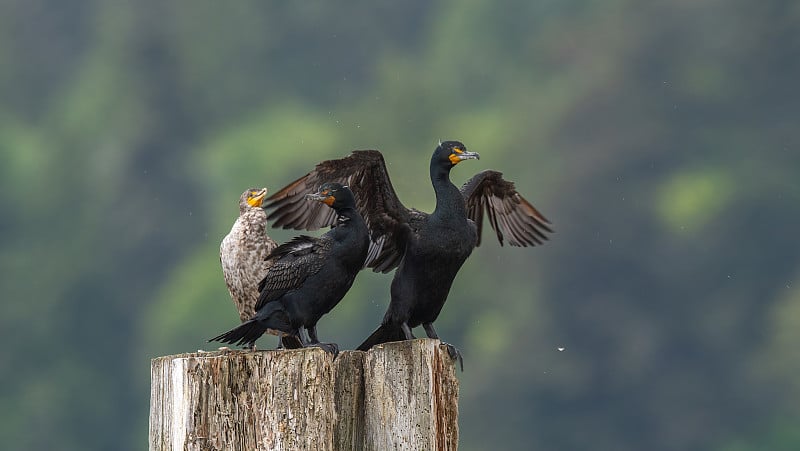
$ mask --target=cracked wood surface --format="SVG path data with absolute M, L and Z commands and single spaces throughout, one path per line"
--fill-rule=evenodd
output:
M 335 359 L 318 348 L 277 351 L 220 351 L 192 353 L 154 358 L 151 364 L 150 450 L 384 450 L 391 449 L 424 450 L 456 450 L 458 440 L 458 382 L 455 375 L 455 367 L 446 350 L 437 340 L 420 339 L 377 346 L 368 352 L 344 351 Z

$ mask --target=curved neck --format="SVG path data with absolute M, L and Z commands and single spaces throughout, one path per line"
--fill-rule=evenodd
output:
M 445 167 L 432 161 L 430 168 L 430 175 L 436 198 L 436 205 L 433 216 L 445 215 L 452 218 L 454 214 L 462 217 L 466 217 L 466 207 L 462 196 L 459 190 L 451 181 L 449 177 L 451 166 Z
M 267 221 L 267 216 L 265 211 L 260 208 L 252 208 L 250 209 L 243 209 L 240 215 L 240 220 L 249 225 L 246 229 L 252 233 L 259 234 L 265 233 Z
M 351 207 L 337 209 L 337 214 L 336 221 L 332 228 L 331 232 L 334 239 L 338 241 L 343 240 L 354 240 L 357 242 L 364 241 L 368 241 L 369 233 L 365 222 L 362 217 L 355 208 Z

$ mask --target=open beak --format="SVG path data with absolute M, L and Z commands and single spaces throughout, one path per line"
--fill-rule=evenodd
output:
M 262 188 L 257 195 L 248 199 L 248 203 L 253 207 L 261 207 L 262 204 L 265 197 L 267 193 L 267 188 Z

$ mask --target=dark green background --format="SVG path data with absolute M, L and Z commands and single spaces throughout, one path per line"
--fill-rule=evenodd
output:
M 381 149 L 403 203 L 430 211 L 434 202 L 426 165 L 438 140 L 459 139 L 482 156 L 452 170 L 457 184 L 485 167 L 500 170 L 554 223 L 557 233 L 547 246 L 532 249 L 502 248 L 491 238 L 465 263 L 437 325 L 440 333 L 464 352 L 460 410 L 461 450 L 689 450 L 740 451 L 800 449 L 800 283 L 800 148 L 800 2 L 773 0 L 580 1 L 576 0 L 347 2 L 6 0 L 0 3 L 0 319 L 0 441 L 13 450 L 138 450 L 146 448 L 150 357 L 211 347 L 204 340 L 235 325 L 238 318 L 225 290 L 217 256 L 219 242 L 236 217 L 238 195 L 249 186 L 281 187 L 319 162 L 362 147 Z M 389 277 L 363 272 L 344 301 L 320 323 L 320 336 L 353 348 L 378 324 L 387 302 Z

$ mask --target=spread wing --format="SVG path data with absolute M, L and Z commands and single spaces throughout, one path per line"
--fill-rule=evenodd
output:
M 481 241 L 482 221 L 485 214 L 501 245 L 501 247 L 506 236 L 510 245 L 523 247 L 540 245 L 549 238 L 545 233 L 553 233 L 549 222 L 534 206 L 518 193 L 513 183 L 502 178 L 502 173 L 491 170 L 485 170 L 475 175 L 462 186 L 461 191 L 466 203 L 468 217 L 474 221 L 477 227 L 479 245 Z
M 317 238 L 301 235 L 277 247 L 265 258 L 273 264 L 259 285 L 259 300 L 254 309 L 258 310 L 267 303 L 279 298 L 287 291 L 301 287 L 308 277 L 320 271 L 331 247 L 331 241 L 325 237 Z
M 392 186 L 384 160 L 380 152 L 376 150 L 353 151 L 348 157 L 321 162 L 311 171 L 270 196 L 264 208 L 270 211 L 268 218 L 273 222 L 273 227 L 301 230 L 314 230 L 335 224 L 335 211 L 318 202 L 310 202 L 304 198 L 305 194 L 313 192 L 324 182 L 338 182 L 348 186 L 354 194 L 359 212 L 364 219 L 370 231 L 371 241 L 368 255 L 365 265 L 377 272 L 389 272 L 398 265 L 404 251 L 410 213 L 408 209 L 400 202 Z

